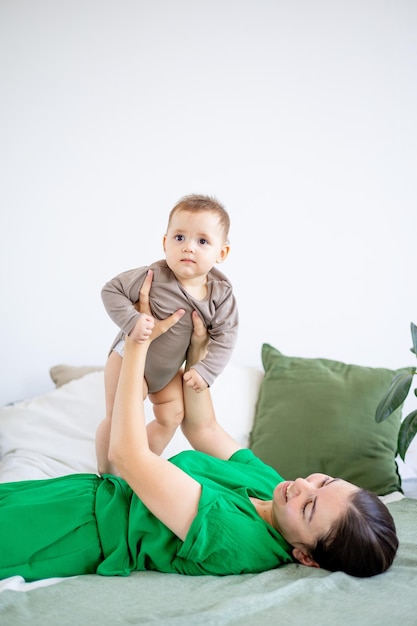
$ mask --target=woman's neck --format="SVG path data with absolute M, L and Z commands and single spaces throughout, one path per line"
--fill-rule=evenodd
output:
M 258 514 L 264 521 L 273 526 L 272 519 L 272 501 L 266 501 L 258 499 L 259 498 L 249 497 L 256 510 Z

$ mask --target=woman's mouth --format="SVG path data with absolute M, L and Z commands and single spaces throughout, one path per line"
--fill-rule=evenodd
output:
M 282 489 L 283 495 L 286 503 L 287 501 L 288 503 L 289 494 L 291 487 L 292 483 L 289 481 L 287 481 L 283 484 Z

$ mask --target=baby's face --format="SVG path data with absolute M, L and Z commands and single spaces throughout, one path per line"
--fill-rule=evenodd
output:
M 167 233 L 164 237 L 163 244 L 167 262 L 169 267 L 174 272 L 178 279 L 187 281 L 205 276 L 216 263 L 221 263 L 227 256 L 229 248 L 224 239 L 223 230 L 216 215 L 210 212 L 194 213 L 184 210 L 180 210 L 173 215 Z

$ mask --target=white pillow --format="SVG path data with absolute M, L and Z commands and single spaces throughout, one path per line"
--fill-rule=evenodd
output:
M 70 382 L 44 395 L 0 409 L 0 482 L 47 478 L 73 473 L 96 473 L 95 441 L 96 428 L 105 415 L 103 372 L 94 372 Z M 259 389 L 263 374 L 260 370 L 230 364 L 212 386 L 212 396 L 218 420 L 231 435 L 244 447 L 248 444 Z M 191 448 L 179 429 L 164 454 L 168 458 L 183 449 Z M 145 407 L 146 420 L 150 421 L 153 417 L 151 404 L 146 400 Z
M 0 448 L 2 460 L 0 466 L 0 482 L 53 477 L 71 473 L 96 472 L 94 437 L 97 426 L 105 414 L 103 372 L 96 372 L 74 381 L 41 396 L 0 409 Z

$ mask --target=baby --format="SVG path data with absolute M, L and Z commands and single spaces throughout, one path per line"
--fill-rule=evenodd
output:
M 198 392 L 211 385 L 229 361 L 237 339 L 238 313 L 232 286 L 226 276 L 213 266 L 226 260 L 230 250 L 228 239 L 230 220 L 223 206 L 213 198 L 201 195 L 190 195 L 183 198 L 174 206 L 169 215 L 167 231 L 163 238 L 165 258 L 148 266 L 127 271 L 110 280 L 102 289 L 102 298 L 108 314 L 121 329 L 111 347 L 105 370 L 106 418 L 99 428 L 97 442 L 99 449 L 102 437 L 108 442 L 114 398 L 123 358 L 124 337 L 128 335 L 139 342 L 146 340 L 152 332 L 154 318 L 163 319 L 180 308 L 186 312 L 177 324 L 151 344 L 147 356 L 144 385 L 144 397 L 148 396 L 153 405 L 155 419 L 147 425 L 149 444 L 154 452 L 161 454 L 184 417 L 183 396 L 183 365 L 193 329 L 191 314 L 195 310 L 204 321 L 210 336 L 207 354 L 184 375 L 184 383 Z M 138 311 L 139 290 L 150 270 L 153 278 L 150 295 L 150 304 L 152 317 Z

